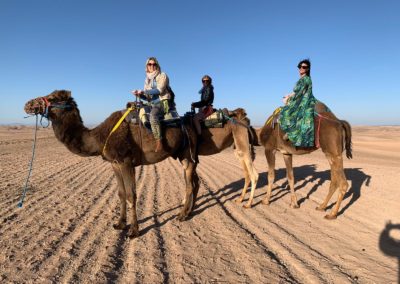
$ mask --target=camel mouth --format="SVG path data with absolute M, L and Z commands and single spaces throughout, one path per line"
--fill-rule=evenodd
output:
M 46 110 L 47 104 L 45 99 L 41 97 L 40 97 L 28 101 L 25 105 L 24 107 L 24 111 L 28 114 L 36 115 L 39 114 L 44 114 Z

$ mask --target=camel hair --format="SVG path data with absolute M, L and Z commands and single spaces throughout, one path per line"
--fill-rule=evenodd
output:
M 206 156 L 218 153 L 234 144 L 235 151 L 234 152 L 241 164 L 244 175 L 244 186 L 241 195 L 235 200 L 238 204 L 242 202 L 248 188 L 251 182 L 251 190 L 250 197 L 245 205 L 244 203 L 243 208 L 251 208 L 258 179 L 259 174 L 254 166 L 253 162 L 255 158 L 254 145 L 257 141 L 256 132 L 250 124 L 250 121 L 247 116 L 246 112 L 243 108 L 239 108 L 232 111 L 226 111 L 225 117 L 229 118 L 222 128 L 203 128 L 201 135 L 198 152 L 199 156 Z
M 155 140 L 152 134 L 144 130 L 142 126 L 123 121 L 119 127 L 110 135 L 113 128 L 124 114 L 120 111 L 113 112 L 105 121 L 95 128 L 91 129 L 86 128 L 83 124 L 78 107 L 70 92 L 66 90 L 57 90 L 46 96 L 33 99 L 24 104 L 26 113 L 45 115 L 51 121 L 55 136 L 62 143 L 73 153 L 85 157 L 102 155 L 104 160 L 110 162 L 118 183 L 118 194 L 121 204 L 119 221 L 112 226 L 118 230 L 129 229 L 128 236 L 132 238 L 139 236 L 139 231 L 136 210 L 137 195 L 136 195 L 135 172 L 135 166 L 154 164 L 169 157 L 178 158 L 183 167 L 186 186 L 186 191 L 184 199 L 184 205 L 178 216 L 178 220 L 182 221 L 186 219 L 193 210 L 199 187 L 199 180 L 196 170 L 197 165 L 195 156 L 197 147 L 197 134 L 191 123 L 185 123 L 183 128 L 170 127 L 164 129 L 164 152 L 154 152 L 155 146 Z M 213 143 L 210 147 L 214 151 L 219 147 L 225 146 L 229 143 L 225 141 L 218 141 L 219 135 L 215 135 L 212 139 Z M 127 203 L 131 204 L 132 208 L 131 217 L 131 224 L 127 226 Z M 204 150 L 200 147 L 200 153 L 211 154 L 211 150 Z M 238 156 L 246 156 L 247 152 L 238 150 Z M 237 142 L 237 148 L 241 149 L 242 142 Z M 237 112 L 233 111 L 230 115 L 235 116 Z M 235 140 L 242 141 L 237 137 L 233 136 Z M 205 134 L 204 141 L 207 141 L 207 135 Z
M 180 128 L 166 128 L 164 135 L 164 151 L 154 153 L 155 141 L 152 134 L 144 130 L 141 126 L 128 123 L 124 120 L 115 132 L 110 133 L 124 113 L 119 110 L 111 114 L 104 122 L 92 129 L 86 128 L 83 124 L 78 107 L 70 92 L 65 90 L 57 90 L 46 96 L 32 99 L 25 104 L 25 111 L 29 114 L 45 114 L 51 122 L 56 138 L 61 142 L 73 153 L 85 157 L 102 155 L 103 159 L 111 163 L 118 185 L 118 194 L 121 203 L 120 210 L 120 216 L 117 223 L 112 226 L 118 230 L 128 229 L 128 236 L 132 238 L 139 236 L 139 231 L 136 210 L 137 197 L 135 179 L 135 167 L 141 165 L 147 165 L 159 162 L 167 158 L 172 157 L 179 160 L 183 166 L 186 185 L 186 201 L 178 217 L 181 221 L 188 217 L 194 205 L 193 193 L 195 181 L 193 180 L 197 165 L 194 155 L 196 149 L 197 135 L 193 127 L 185 124 L 184 131 Z M 127 226 L 127 202 L 132 206 L 131 219 L 131 224 Z
M 331 181 L 329 191 L 325 199 L 316 209 L 321 211 L 325 211 L 329 201 L 336 190 L 339 190 L 336 205 L 329 214 L 325 215 L 325 219 L 335 219 L 344 196 L 348 188 L 348 183 L 346 179 L 343 167 L 342 151 L 346 150 L 346 157 L 352 159 L 351 138 L 351 126 L 347 121 L 339 120 L 322 102 L 317 102 L 315 109 L 317 114 L 315 117 L 315 129 L 316 143 L 319 143 L 320 147 L 326 156 L 331 168 Z M 265 154 L 268 165 L 268 185 L 267 194 L 262 203 L 268 205 L 270 201 L 271 193 L 275 177 L 275 155 L 276 151 L 282 152 L 286 168 L 287 178 L 291 193 L 291 201 L 290 206 L 297 209 L 299 206 L 294 189 L 294 179 L 292 161 L 292 156 L 297 155 L 308 154 L 318 149 L 317 147 L 306 148 L 296 147 L 292 146 L 291 142 L 283 138 L 285 133 L 280 129 L 279 122 L 275 120 L 277 115 L 273 114 L 267 121 L 263 127 L 257 131 L 259 142 L 265 149 Z

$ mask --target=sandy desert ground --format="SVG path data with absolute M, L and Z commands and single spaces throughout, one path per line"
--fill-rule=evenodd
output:
M 296 190 L 300 200 L 300 209 L 291 209 L 282 155 L 277 155 L 277 178 L 271 204 L 267 206 L 260 203 L 266 192 L 267 172 L 266 161 L 261 147 L 257 147 L 255 165 L 260 174 L 254 207 L 246 210 L 234 202 L 244 184 L 240 166 L 231 149 L 210 157 L 201 157 L 198 171 L 201 183 L 197 205 L 191 218 L 184 222 L 176 221 L 184 191 L 182 171 L 179 163 L 171 158 L 153 166 L 137 167 L 138 214 L 141 237 L 131 240 L 126 238 L 127 231 L 115 231 L 112 227 L 119 213 L 119 200 L 116 193 L 117 185 L 110 166 L 99 157 L 84 158 L 71 154 L 62 144 L 55 140 L 51 129 L 40 129 L 35 160 L 29 190 L 23 208 L 16 208 L 28 173 L 28 166 L 32 150 L 33 129 L 26 127 L 10 127 L 2 126 L 0 133 L 0 282 L 77 283 L 102 283 L 106 282 L 127 283 L 397 283 L 400 279 L 400 189 L 398 185 L 400 176 L 400 127 L 353 127 L 353 160 L 345 160 L 345 172 L 350 185 L 337 219 L 332 221 L 324 220 L 324 213 L 314 210 L 328 192 L 330 175 L 328 162 L 321 151 L 294 158 Z M 335 194 L 329 209 L 336 200 Z

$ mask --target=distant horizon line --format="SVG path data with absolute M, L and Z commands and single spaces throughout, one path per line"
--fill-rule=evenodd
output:
M 397 124 L 355 124 L 351 124 L 352 127 L 385 127 L 400 126 L 400 122 Z M 7 127 L 16 126 L 35 126 L 35 123 L 0 123 L 0 126 L 9 126 Z M 98 123 L 89 123 L 84 125 L 89 128 L 95 126 L 99 125 L 102 123 L 100 122 Z M 252 127 L 257 128 L 263 127 L 264 123 L 263 125 L 252 125 Z M 38 125 L 42 127 L 40 124 Z

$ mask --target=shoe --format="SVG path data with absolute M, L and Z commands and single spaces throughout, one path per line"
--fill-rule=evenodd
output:
M 160 152 L 164 151 L 162 141 L 163 140 L 160 139 L 156 140 L 156 145 L 155 152 Z

